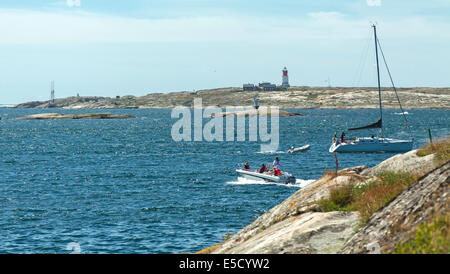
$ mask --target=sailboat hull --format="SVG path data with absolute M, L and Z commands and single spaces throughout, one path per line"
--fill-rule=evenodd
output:
M 404 152 L 412 150 L 413 146 L 413 142 L 406 140 L 398 140 L 385 138 L 381 139 L 361 138 L 351 142 L 340 143 L 336 142 L 331 145 L 329 152 L 341 152 L 345 153 L 358 152 Z

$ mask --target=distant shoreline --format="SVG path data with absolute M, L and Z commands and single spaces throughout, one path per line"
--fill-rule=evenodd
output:
M 244 91 L 238 87 L 227 87 L 223 88 L 193 91 L 185 91 L 166 93 L 153 93 L 137 97 L 132 95 L 112 97 L 84 96 L 77 96 L 55 99 L 55 101 L 35 101 L 9 106 L 15 108 L 65 109 L 169 109 L 179 106 L 192 108 L 194 99 L 201 98 L 203 107 L 214 106 L 225 108 L 229 106 L 252 106 L 254 97 L 258 97 L 259 106 L 275 106 L 282 109 L 378 109 L 378 90 L 374 87 L 292 87 L 284 91 Z M 419 87 L 417 88 L 398 88 L 397 91 L 404 109 L 450 109 L 450 88 L 435 88 Z M 383 109 L 398 109 L 399 107 L 395 93 L 390 88 L 382 88 Z
M 322 110 L 329 109 L 379 109 L 375 107 L 348 107 L 346 108 L 340 107 L 289 107 L 282 109 L 295 110 L 299 110 L 306 109 L 304 110 L 317 109 L 324 109 Z M 403 107 L 404 110 L 427 109 L 450 109 L 450 106 L 446 107 L 413 107 L 409 108 Z M 134 108 L 137 110 L 146 110 L 144 109 L 153 110 L 159 109 L 164 110 L 172 110 L 174 107 L 151 107 L 147 108 Z M 82 110 L 122 110 L 127 108 L 83 108 Z M 38 109 L 53 110 L 75 110 L 68 108 L 40 108 Z M 29 109 L 31 109 L 26 107 L 20 108 L 22 107 L 15 107 L 15 105 L 4 107 L 0 106 L 0 108 Z M 383 105 L 383 109 L 387 109 L 391 110 L 395 109 L 400 111 L 399 108 L 391 107 L 384 107 Z M 191 107 L 190 109 L 195 109 Z M 32 109 L 37 109 L 36 107 Z M 225 108 L 222 109 L 225 110 Z
M 17 118 L 15 119 L 22 120 L 52 120 L 75 119 L 126 119 L 135 118 L 135 116 L 131 115 L 116 115 L 109 113 L 92 113 L 72 114 L 50 113 L 42 113 L 38 114 L 35 114 Z

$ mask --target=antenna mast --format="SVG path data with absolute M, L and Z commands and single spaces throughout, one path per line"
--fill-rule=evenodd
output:
M 51 95 L 50 99 L 52 102 L 53 104 L 55 100 L 55 92 L 54 85 L 54 81 L 51 81 Z

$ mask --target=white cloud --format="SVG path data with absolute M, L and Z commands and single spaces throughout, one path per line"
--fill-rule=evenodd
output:
M 160 19 L 136 18 L 96 14 L 79 10 L 63 11 L 41 11 L 0 9 L 0 44 L 45 44 L 116 43 L 182 42 L 254 42 L 258 41 L 282 43 L 302 42 L 308 39 L 319 39 L 327 41 L 338 41 L 344 39 L 366 38 L 370 30 L 369 19 L 365 18 L 356 19 L 344 14 L 336 12 L 321 12 L 311 13 L 304 17 L 294 18 L 261 17 L 241 16 L 228 16 L 166 18 Z M 381 20 L 375 18 L 380 24 L 380 30 L 384 37 L 391 37 L 398 38 L 412 37 L 419 39 L 425 38 L 431 41 L 449 39 L 450 33 L 446 30 L 450 28 L 449 22 L 432 20 L 425 17 L 407 17 Z
M 67 0 L 66 3 L 67 6 L 70 7 L 80 7 L 81 5 L 81 0 Z
M 370 6 L 381 6 L 381 0 L 366 0 L 367 5 Z
M 0 9 L 0 44 L 93 43 L 176 42 L 211 42 L 234 41 L 264 41 L 268 44 L 272 41 L 290 41 L 313 38 L 330 38 L 330 28 L 336 35 L 348 33 L 349 23 L 342 14 L 334 12 L 324 12 L 312 13 L 302 18 L 278 18 L 274 17 L 230 16 L 190 17 L 151 19 L 136 18 L 96 14 L 83 11 L 61 11 L 55 12 L 23 10 Z M 358 21 L 353 27 L 352 36 L 359 35 L 360 30 L 364 31 L 364 27 Z M 347 26 L 339 28 L 343 23 Z

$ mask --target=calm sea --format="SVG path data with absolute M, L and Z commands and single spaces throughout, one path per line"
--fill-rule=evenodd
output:
M 223 240 L 227 233 L 235 233 L 296 191 L 309 180 L 317 179 L 328 169 L 334 169 L 334 156 L 327 152 L 334 132 L 376 121 L 378 110 L 290 110 L 307 114 L 302 117 L 280 117 L 280 145 L 277 152 L 260 153 L 260 142 L 174 142 L 171 137 L 171 127 L 177 120 L 171 118 L 171 110 L 50 110 L 63 113 L 104 112 L 136 115 L 134 120 L 15 120 L 16 117 L 43 112 L 48 110 L 0 108 L 0 249 L 0 253 L 70 253 L 70 246 L 77 246 L 82 253 L 171 253 L 194 252 Z M 430 109 L 426 110 L 408 110 L 408 119 L 418 146 L 428 141 L 428 127 L 435 137 L 448 135 L 450 131 L 449 110 Z M 248 160 L 252 168 L 272 162 L 275 156 L 279 157 L 284 169 L 297 177 L 297 185 L 262 184 L 238 178 L 234 170 Z M 373 154 L 339 154 L 340 168 L 364 164 L 372 166 L 394 154 L 385 153 Z M 397 110 L 384 110 L 385 136 L 408 139 L 409 133 L 402 128 L 402 119 Z M 311 149 L 305 153 L 285 154 L 291 145 L 299 146 L 310 143 Z

